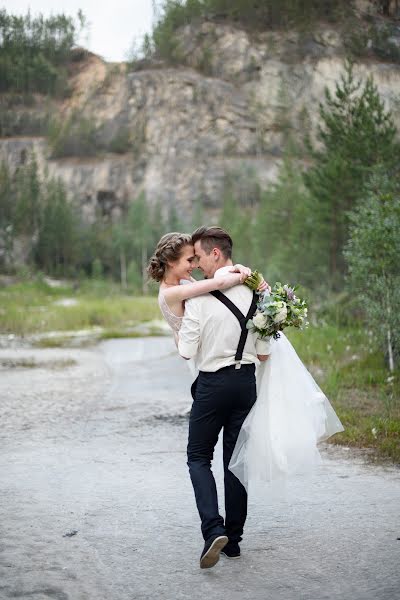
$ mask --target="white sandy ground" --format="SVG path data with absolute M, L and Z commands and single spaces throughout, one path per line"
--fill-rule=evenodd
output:
M 400 490 L 400 470 L 365 464 L 362 455 L 330 447 L 324 451 L 325 462 L 310 479 L 297 478 L 283 495 L 260 489 L 251 497 L 241 559 L 236 561 L 221 560 L 215 568 L 203 571 L 197 566 L 202 545 L 198 517 L 186 465 L 187 420 L 183 416 L 189 404 L 189 371 L 176 355 L 171 338 L 109 340 L 88 350 L 70 349 L 35 350 L 28 348 L 0 349 L 0 361 L 28 359 L 41 363 L 41 368 L 0 369 L 0 599 L 19 598 L 38 600 L 191 600 L 228 598 L 234 600 L 392 600 L 400 598 Z M 221 484 L 221 454 L 217 449 L 215 472 Z M 60 369 L 64 359 L 72 359 L 77 363 Z M 77 530 L 71 538 L 63 536 Z

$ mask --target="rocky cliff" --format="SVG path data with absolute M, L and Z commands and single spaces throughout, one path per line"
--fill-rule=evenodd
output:
M 61 177 L 66 183 L 71 199 L 79 203 L 90 220 L 98 209 L 105 215 L 117 216 L 126 205 L 144 191 L 150 205 L 160 201 L 164 207 L 175 206 L 188 224 L 191 220 L 193 203 L 198 200 L 211 212 L 219 207 L 227 177 L 233 177 L 244 194 L 252 195 L 256 179 L 264 188 L 276 178 L 288 133 L 299 141 L 305 133 L 315 135 L 318 119 L 318 106 L 323 97 L 325 85 L 332 90 L 343 69 L 345 55 L 341 36 L 336 30 L 322 25 L 311 32 L 266 32 L 256 36 L 222 23 L 205 22 L 196 26 L 187 26 L 180 34 L 185 66 L 172 67 L 161 64 L 138 63 L 136 71 L 128 71 L 126 65 L 110 65 L 93 55 L 78 63 L 70 82 L 72 93 L 66 101 L 57 105 L 59 120 L 65 120 L 70 115 L 84 116 L 94 124 L 99 145 L 103 150 L 96 155 L 53 159 L 46 137 L 10 137 L 0 139 L 0 160 L 4 159 L 14 169 L 34 151 L 42 172 Z M 372 75 L 400 130 L 400 64 L 367 59 L 356 64 L 355 73 L 362 78 Z M 127 147 L 111 153 L 112 143 L 119 136 L 125 140 Z

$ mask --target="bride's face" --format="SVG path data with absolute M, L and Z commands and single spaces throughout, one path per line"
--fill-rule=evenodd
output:
M 196 266 L 194 249 L 192 245 L 187 245 L 182 249 L 182 253 L 179 259 L 170 264 L 169 266 L 171 270 L 179 279 L 186 279 L 190 278 L 193 270 Z

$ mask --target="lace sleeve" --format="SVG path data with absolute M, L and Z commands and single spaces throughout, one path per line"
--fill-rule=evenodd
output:
M 164 295 L 160 291 L 158 298 L 159 306 L 162 313 L 165 319 L 173 331 L 176 333 L 178 332 L 180 328 L 182 323 L 183 317 L 176 316 L 170 309 L 165 299 Z

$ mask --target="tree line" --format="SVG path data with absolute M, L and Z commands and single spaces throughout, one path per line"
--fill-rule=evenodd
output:
M 392 19 L 398 12 L 398 6 L 391 10 L 387 0 L 376 0 L 365 14 L 360 11 L 360 7 L 352 0 L 187 0 L 153 0 L 156 18 L 152 32 L 145 35 L 141 49 L 133 53 L 132 68 L 140 64 L 137 57 L 141 56 L 148 60 L 161 59 L 173 64 L 184 64 L 186 60 L 180 44 L 179 31 L 183 27 L 205 21 L 217 23 L 228 23 L 251 32 L 278 30 L 295 30 L 304 34 L 312 32 L 319 23 L 327 23 L 340 31 L 347 54 L 353 58 L 371 56 L 394 62 L 400 62 L 400 51 L 395 39 L 397 35 L 397 23 Z
M 83 13 L 79 11 L 76 20 L 63 14 L 56 15 L 45 18 L 41 13 L 34 18 L 29 11 L 26 15 L 20 16 L 9 14 L 3 7 L 0 11 L 0 93 L 10 92 L 24 96 L 35 93 L 63 96 L 68 92 L 68 65 L 73 59 L 73 51 L 80 34 L 87 25 Z
M 28 162 L 12 173 L 4 161 L 0 166 L 0 272 L 15 273 L 21 265 L 21 248 L 27 264 L 34 272 L 38 270 L 54 276 L 71 277 L 105 277 L 120 281 L 122 288 L 145 294 L 148 286 L 146 272 L 147 262 L 158 240 L 167 231 L 184 229 L 174 208 L 164 211 L 161 204 L 149 207 L 144 194 L 133 200 L 120 218 L 113 222 L 106 218 L 99 212 L 91 222 L 84 220 L 80 206 L 70 200 L 63 181 L 59 178 L 49 177 L 40 178 L 36 159 L 33 153 Z

